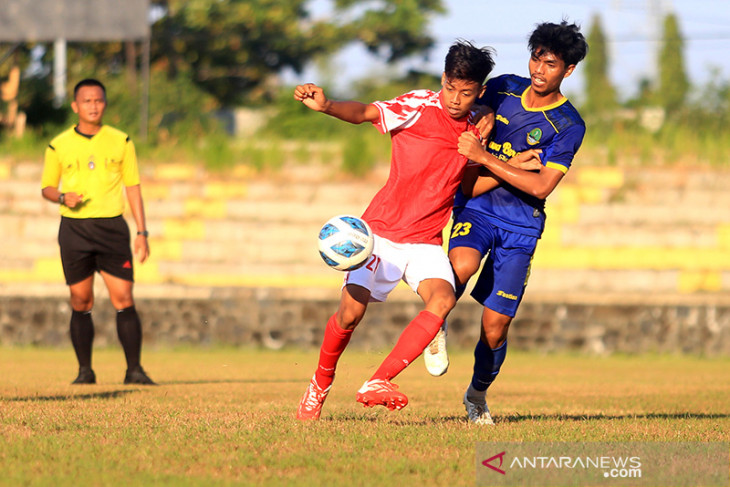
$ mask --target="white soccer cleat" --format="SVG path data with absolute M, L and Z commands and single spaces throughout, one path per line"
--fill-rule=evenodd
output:
M 483 403 L 473 402 L 469 401 L 466 392 L 463 399 L 463 403 L 467 412 L 468 420 L 472 423 L 479 425 L 493 425 L 494 423 L 485 400 Z
M 443 324 L 429 345 L 424 350 L 423 356 L 425 365 L 428 372 L 433 376 L 441 376 L 447 372 L 449 365 L 449 360 L 446 345 L 447 323 L 445 320 Z
M 331 385 L 325 389 L 321 389 L 317 383 L 315 377 L 317 376 L 313 376 L 299 404 L 297 412 L 297 418 L 301 420 L 318 420 L 321 413 L 322 406 L 331 388 Z

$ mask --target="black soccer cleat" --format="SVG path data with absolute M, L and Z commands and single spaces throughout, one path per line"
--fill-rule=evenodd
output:
M 77 378 L 71 384 L 96 384 L 96 377 L 94 371 L 89 367 L 84 366 L 79 368 L 79 372 Z
M 125 377 L 124 384 L 153 385 L 157 385 L 153 380 L 149 378 L 141 366 L 132 369 L 127 369 Z

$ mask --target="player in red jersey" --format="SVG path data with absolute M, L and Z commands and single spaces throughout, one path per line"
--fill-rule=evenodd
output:
M 375 196 L 363 215 L 375 235 L 375 247 L 369 262 L 361 268 L 347 273 L 338 310 L 328 320 L 316 371 L 299 404 L 297 415 L 299 419 L 318 419 L 334 378 L 336 365 L 351 337 L 353 331 L 363 318 L 369 302 L 383 302 L 402 278 L 423 300 L 424 308 L 406 327 L 393 349 L 370 379 L 357 392 L 356 399 L 365 406 L 382 405 L 394 410 L 407 406 L 408 399 L 390 381 L 419 356 L 432 339 L 455 304 L 453 272 L 442 247 L 442 230 L 449 220 L 455 192 L 459 186 L 467 161 L 457 150 L 458 137 L 467 130 L 479 134 L 470 118 L 472 105 L 483 92 L 483 83 L 494 64 L 490 48 L 478 48 L 467 42 L 460 41 L 451 46 L 446 59 L 440 92 L 416 90 L 389 101 L 380 101 L 367 104 L 355 101 L 334 101 L 327 98 L 321 87 L 311 84 L 296 86 L 293 97 L 312 109 L 354 124 L 370 122 L 382 133 L 391 133 L 392 151 L 390 175 L 385 185 Z

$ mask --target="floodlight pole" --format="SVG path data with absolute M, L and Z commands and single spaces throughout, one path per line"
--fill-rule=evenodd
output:
M 54 42 L 54 69 L 53 76 L 54 98 L 53 104 L 57 108 L 63 105 L 66 98 L 67 64 L 67 60 L 66 39 L 56 39 Z
M 149 101 L 150 91 L 150 36 L 148 35 L 142 42 L 143 46 L 141 71 L 142 83 L 141 103 L 140 112 L 140 137 L 141 141 L 146 142 L 148 137 Z

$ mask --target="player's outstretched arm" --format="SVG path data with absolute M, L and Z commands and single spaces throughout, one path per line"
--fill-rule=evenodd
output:
M 337 101 L 331 100 L 326 97 L 322 88 L 312 83 L 297 86 L 294 91 L 294 96 L 295 100 L 300 101 L 306 106 L 313 110 L 325 113 L 334 117 L 350 123 L 357 124 L 375 121 L 380 117 L 378 109 L 373 104 L 367 104 L 355 101 Z
M 461 189 L 465 196 L 471 198 L 484 193 L 498 186 L 501 183 L 483 166 L 469 166 L 465 170 L 461 185 Z
M 506 163 L 515 168 L 527 171 L 539 171 L 543 169 L 543 166 L 540 158 L 541 150 L 539 149 L 532 149 L 517 154 L 506 162 Z
M 461 188 L 463 193 L 468 197 L 476 197 L 496 187 L 502 182 L 484 166 L 470 166 L 466 168 L 462 181 Z M 540 171 L 543 167 L 539 157 L 536 153 L 537 151 L 529 151 L 518 154 L 506 162 L 514 168 L 530 171 Z
M 471 160 L 484 166 L 499 180 L 503 181 L 520 190 L 537 198 L 544 199 L 552 192 L 564 175 L 561 171 L 544 167 L 538 172 L 518 168 L 524 165 L 530 165 L 539 160 L 540 151 L 533 149 L 520 153 L 511 159 L 509 163 L 500 160 L 485 150 L 477 137 L 473 134 L 466 132 L 459 137 L 458 152 Z
M 301 102 L 310 109 L 321 112 L 324 111 L 329 101 L 326 97 L 322 88 L 312 83 L 305 84 L 296 86 L 294 90 L 294 99 Z

